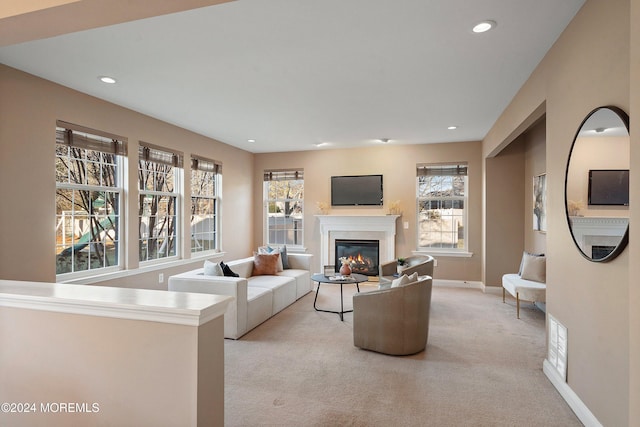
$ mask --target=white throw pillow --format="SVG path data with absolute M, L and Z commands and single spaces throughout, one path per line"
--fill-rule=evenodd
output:
M 391 285 L 391 289 L 392 288 L 403 286 L 409 283 L 410 283 L 409 278 L 409 276 L 405 275 L 403 275 L 398 278 L 393 280 Z
M 524 261 L 521 275 L 522 279 L 534 281 L 544 283 L 546 282 L 546 257 L 542 256 L 528 256 Z
M 221 266 L 217 263 L 212 262 L 208 260 L 205 260 L 204 265 L 204 275 L 209 276 L 224 276 L 223 270 L 222 270 Z
M 408 276 L 409 282 L 407 283 L 412 283 L 418 281 L 419 277 L 417 272 L 415 272 Z

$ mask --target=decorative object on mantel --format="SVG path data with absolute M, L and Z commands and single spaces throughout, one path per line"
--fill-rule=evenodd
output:
M 401 215 L 400 205 L 400 201 L 396 200 L 389 203 L 389 207 L 388 212 L 389 215 Z
M 318 211 L 319 214 L 326 215 L 328 212 L 328 204 L 325 202 L 317 201 L 316 204 Z
M 340 260 L 342 264 L 340 269 L 339 272 L 342 276 L 347 276 L 351 275 L 352 271 L 351 266 L 350 267 L 351 262 L 348 258 L 344 257 L 340 257 L 339 260 Z
M 580 216 L 580 210 L 584 208 L 584 204 L 581 199 L 580 201 L 568 200 L 567 204 L 567 208 L 569 216 Z
M 397 272 L 398 274 L 402 274 L 402 272 L 406 267 L 407 269 L 407 262 L 405 258 L 399 257 L 397 260 Z

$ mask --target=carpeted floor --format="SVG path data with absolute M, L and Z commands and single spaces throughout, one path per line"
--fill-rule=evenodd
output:
M 433 286 L 429 338 L 426 351 L 413 356 L 395 357 L 362 350 L 353 346 L 352 313 L 345 314 L 344 322 L 335 314 L 313 311 L 314 291 L 238 340 L 225 340 L 225 426 L 578 426 L 582 425 L 542 372 L 545 349 L 544 314 L 531 305 L 522 304 L 520 321 L 515 316 L 515 301 L 511 298 L 503 305 L 501 295 L 484 293 L 476 289 Z M 339 286 L 322 285 L 317 307 L 333 310 L 339 308 Z M 352 289 L 345 285 L 345 305 L 351 306 Z M 374 285 L 364 285 L 361 291 L 374 290 Z

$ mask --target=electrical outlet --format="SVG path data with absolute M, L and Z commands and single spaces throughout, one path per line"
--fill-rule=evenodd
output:
M 163 273 L 159 273 L 158 279 L 159 281 L 159 283 L 163 283 L 164 281 L 164 275 Z
M 408 221 L 404 221 L 403 225 L 404 227 L 404 229 L 409 229 L 409 223 Z
M 437 259 L 434 258 L 434 265 L 433 263 L 434 267 L 437 267 Z

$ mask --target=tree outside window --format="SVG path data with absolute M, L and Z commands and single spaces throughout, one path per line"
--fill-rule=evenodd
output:
M 418 165 L 417 170 L 418 249 L 450 251 L 465 251 L 467 247 L 467 235 L 466 231 L 467 217 L 467 168 L 466 164 L 451 164 L 447 165 Z
M 143 143 L 140 144 L 139 151 L 138 174 L 139 188 L 138 213 L 139 235 L 139 258 L 141 262 L 176 256 L 177 252 L 177 211 L 178 195 L 176 191 L 176 182 L 182 163 L 182 158 L 179 154 Z
M 191 162 L 191 253 L 212 251 L 219 248 L 219 196 L 222 167 L 221 163 L 193 156 Z
M 264 172 L 264 191 L 266 227 L 265 240 L 267 244 L 278 245 L 303 246 L 303 216 L 304 182 L 303 170 L 273 170 Z
M 56 133 L 56 275 L 81 274 L 98 270 L 119 269 L 120 261 L 120 211 L 122 191 L 120 173 L 121 156 L 126 153 L 126 142 L 124 138 L 96 131 L 89 132 L 86 128 L 59 121 Z

